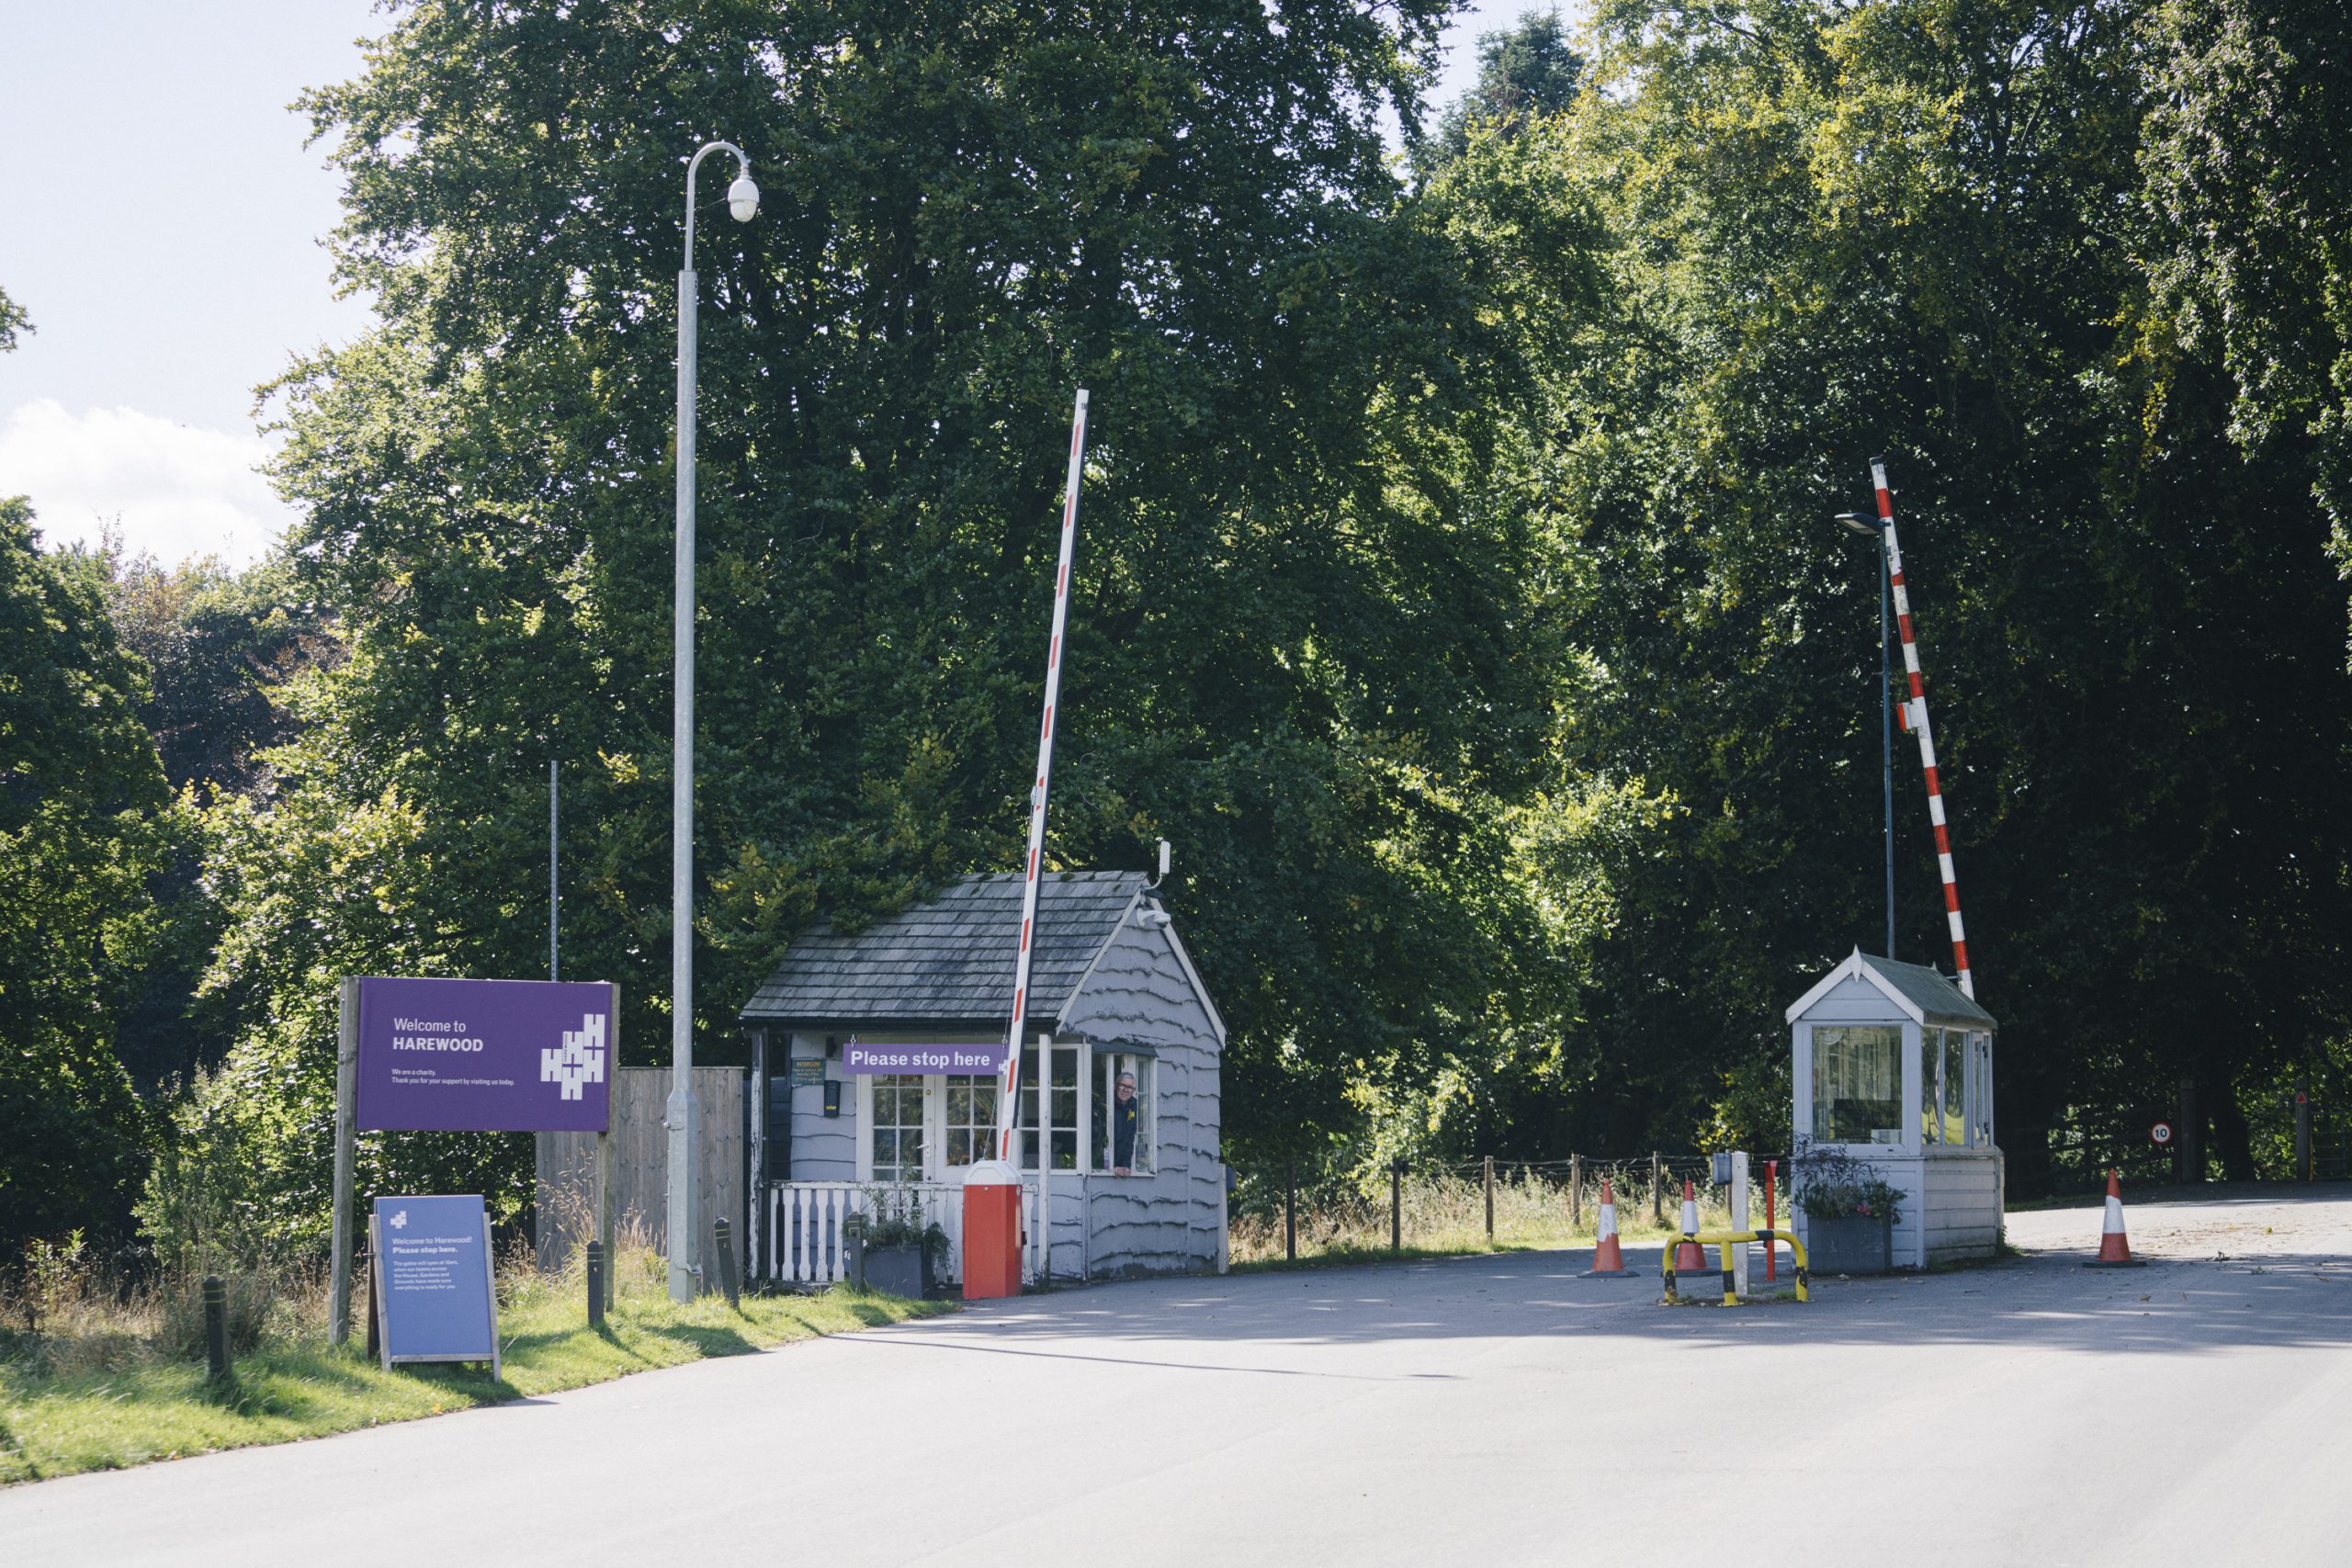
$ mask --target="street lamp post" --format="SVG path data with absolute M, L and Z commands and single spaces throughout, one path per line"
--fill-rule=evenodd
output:
M 696 1293 L 698 1232 L 695 1211 L 692 1030 L 693 1010 L 694 643 L 695 525 L 695 417 L 696 380 L 697 290 L 693 257 L 696 175 L 701 162 L 716 151 L 734 154 L 740 173 L 728 190 L 729 209 L 740 223 L 756 215 L 759 194 L 742 151 L 725 141 L 712 141 L 695 152 L 687 169 L 684 265 L 678 280 L 675 528 L 673 867 L 673 1086 L 664 1114 L 669 1144 L 666 1235 L 669 1295 L 674 1302 L 689 1302 Z
M 1838 513 L 1837 520 L 1849 529 L 1874 541 L 1878 563 L 1882 716 L 1883 818 L 1883 852 L 1886 906 L 1885 956 L 1894 959 L 1895 934 L 1891 669 L 1889 650 L 1889 563 L 1884 545 L 1884 527 L 1879 519 L 1858 513 Z

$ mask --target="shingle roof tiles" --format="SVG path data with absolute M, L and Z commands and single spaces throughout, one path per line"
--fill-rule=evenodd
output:
M 1023 887 L 1017 874 L 959 879 L 925 903 L 910 907 L 854 935 L 838 934 L 827 921 L 802 934 L 741 1010 L 741 1018 L 764 1021 L 977 1021 L 1000 1016 L 1010 1007 Z M 1142 874 L 1119 872 L 1049 873 L 1041 882 L 1027 1012 L 1032 1020 L 1056 1017 L 1098 953 L 1115 933 L 1120 917 L 1148 884 Z

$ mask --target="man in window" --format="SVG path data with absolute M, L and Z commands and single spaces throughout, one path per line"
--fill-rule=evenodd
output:
M 1116 1081 L 1114 1104 L 1112 1110 L 1112 1146 L 1114 1175 L 1123 1176 L 1133 1175 L 1135 1150 L 1140 1125 L 1140 1106 L 1136 1075 L 1130 1071 L 1120 1072 Z

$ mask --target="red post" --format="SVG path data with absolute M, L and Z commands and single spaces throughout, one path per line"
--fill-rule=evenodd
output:
M 1768 1231 L 1777 1228 L 1775 1215 L 1775 1189 L 1777 1185 L 1777 1160 L 1767 1160 L 1768 1178 L 1765 1197 Z M 1767 1274 L 1768 1281 L 1777 1280 L 1777 1246 L 1768 1244 L 1767 1253 L 1768 1264 Z

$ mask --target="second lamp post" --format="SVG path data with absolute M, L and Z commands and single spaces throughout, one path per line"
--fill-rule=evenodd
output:
M 1853 532 L 1873 540 L 1880 590 L 1879 636 L 1881 657 L 1883 821 L 1883 849 L 1886 908 L 1885 956 L 1894 960 L 1895 923 L 1892 738 L 1893 727 L 1888 596 L 1891 568 L 1886 554 L 1884 525 L 1879 519 L 1859 513 L 1838 513 L 1837 520 Z

